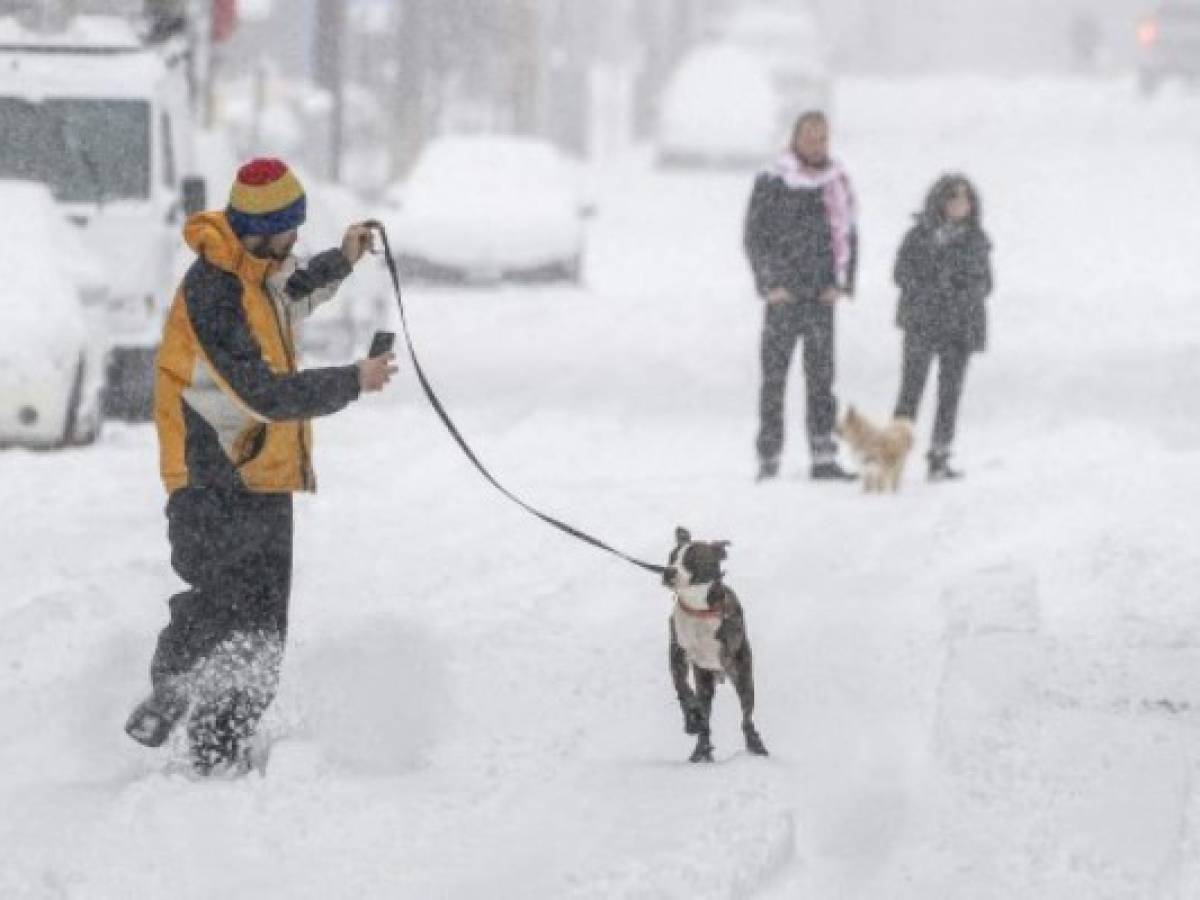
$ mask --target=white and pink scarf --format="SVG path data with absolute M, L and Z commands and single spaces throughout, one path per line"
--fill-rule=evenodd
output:
M 804 165 L 792 151 L 786 151 L 777 158 L 774 172 L 789 188 L 821 189 L 831 236 L 838 287 L 847 287 L 852 250 L 852 235 L 857 215 L 855 198 L 848 176 L 840 163 L 831 159 L 826 166 L 820 169 L 814 169 Z

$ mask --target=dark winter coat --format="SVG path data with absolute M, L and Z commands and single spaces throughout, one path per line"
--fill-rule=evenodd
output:
M 780 177 L 772 173 L 759 174 L 754 185 L 745 219 L 744 248 L 752 268 L 757 292 L 764 297 L 776 288 L 784 288 L 800 302 L 815 302 L 825 289 L 836 286 L 837 278 L 832 239 L 822 190 L 818 188 L 791 187 Z M 855 231 L 851 237 L 851 259 L 846 290 L 853 294 L 857 262 L 857 235 Z
M 993 287 L 990 260 L 991 243 L 984 232 L 976 226 L 964 225 L 957 229 L 922 215 L 903 240 L 895 261 L 894 278 L 901 291 L 897 314 L 897 325 L 906 332 L 923 340 L 936 349 L 957 346 L 976 352 L 985 349 L 987 340 L 987 316 L 985 302 Z

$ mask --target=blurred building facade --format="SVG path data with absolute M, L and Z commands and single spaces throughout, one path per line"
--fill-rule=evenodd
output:
M 1094 23 L 1100 63 L 1112 69 L 1130 65 L 1136 56 L 1136 30 L 1139 19 L 1157 6 L 1156 0 L 1072 0 L 1050 3 L 1040 0 L 814 0 L 830 33 L 840 69 L 852 72 L 923 73 L 938 71 L 985 72 L 1007 74 L 1054 71 L 1074 66 L 1073 41 L 1081 22 Z
M 504 131 L 541 135 L 583 157 L 615 154 L 654 130 L 658 97 L 672 70 L 689 47 L 718 35 L 721 17 L 746 5 L 811 10 L 821 23 L 836 74 L 917 74 L 938 70 L 1024 73 L 1070 67 L 1077 35 L 1091 28 L 1102 64 L 1117 68 L 1133 60 L 1137 20 L 1153 0 L 1072 0 L 1063 4 L 1034 0 L 140 0 L 52 0 L 80 10 L 185 5 L 194 10 L 236 6 L 238 23 L 230 38 L 216 49 L 217 115 L 237 132 L 240 152 L 272 151 L 302 154 L 309 168 L 369 187 L 402 173 L 428 138 L 447 131 Z M 0 12 L 37 10 L 51 0 L 0 0 Z

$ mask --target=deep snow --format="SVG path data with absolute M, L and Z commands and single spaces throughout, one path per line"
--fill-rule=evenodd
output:
M 928 486 L 915 460 L 902 494 L 884 499 L 806 481 L 798 428 L 792 431 L 786 479 L 763 487 L 751 483 L 759 314 L 738 244 L 749 175 L 651 171 L 639 157 L 603 172 L 584 290 L 409 291 L 423 363 L 483 459 L 517 493 L 640 556 L 665 556 L 674 525 L 733 542 L 728 575 L 744 602 L 756 655 L 760 729 L 774 755 L 764 762 L 740 754 L 735 697 L 726 685 L 716 697 L 716 766 L 691 767 L 665 665 L 668 597 L 651 576 L 553 532 L 496 496 L 457 453 L 407 373 L 391 392 L 317 424 L 320 495 L 299 501 L 290 653 L 269 728 L 279 736 L 268 777 L 200 784 L 163 772 L 164 756 L 132 745 L 120 725 L 146 686 L 146 666 L 172 590 L 151 429 L 113 426 L 90 451 L 0 454 L 0 711 L 0 896 L 40 898 L 361 897 L 1192 897 L 1200 893 L 1200 795 L 1196 790 L 1200 662 L 1194 503 L 1200 494 L 1200 314 L 1199 119 L 1193 99 L 1171 95 L 1144 106 L 1127 82 L 946 80 L 846 83 L 838 94 L 835 148 L 857 180 L 865 246 L 860 295 L 839 318 L 839 395 L 880 417 L 895 399 L 899 356 L 889 264 L 908 217 L 942 167 L 963 167 L 980 183 L 997 252 L 992 347 L 969 372 L 959 446 L 966 482 Z

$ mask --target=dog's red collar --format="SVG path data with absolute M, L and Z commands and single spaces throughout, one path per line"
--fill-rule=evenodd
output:
M 690 606 L 683 602 L 682 598 L 676 593 L 676 599 L 677 605 L 681 611 L 690 616 L 701 618 L 715 618 L 720 617 L 722 613 L 720 609 L 707 608 L 699 609 Z

